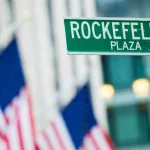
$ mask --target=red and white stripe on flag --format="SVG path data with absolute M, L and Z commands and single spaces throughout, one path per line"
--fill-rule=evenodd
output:
M 6 125 L 7 127 L 5 118 L 1 109 L 0 110 L 0 150 L 2 149 L 3 150 L 9 150 L 10 149 L 8 143 L 8 138 L 6 134 L 7 129 Z
M 6 134 L 1 131 L 0 132 L 0 150 L 10 150 L 8 143 L 8 139 L 6 135 L 4 135 Z
M 25 86 L 20 92 L 20 94 L 14 98 L 7 108 L 6 109 L 3 115 L 5 119 L 7 122 L 4 128 L 7 130 L 3 130 L 2 127 L 0 129 L 4 131 L 0 132 L 3 134 L 3 135 L 4 136 L 0 135 L 0 141 L 5 149 L 10 150 L 35 150 L 35 139 L 34 141 L 35 136 L 33 120 L 32 113 L 31 101 L 29 95 L 28 89 Z
M 59 113 L 60 112 L 58 112 L 54 114 L 53 117 L 49 123 L 47 129 L 37 135 L 37 145 L 39 146 L 40 150 L 75 150 L 74 144 L 73 144 L 68 132 L 67 128 L 63 120 L 63 119 Z
M 93 127 L 88 133 L 85 137 L 83 141 L 83 143 L 80 149 L 81 150 L 115 150 L 115 149 L 108 135 L 105 131 L 101 126 L 96 125 L 96 126 Z

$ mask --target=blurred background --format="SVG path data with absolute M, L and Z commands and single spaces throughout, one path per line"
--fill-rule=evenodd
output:
M 149 18 L 150 8 L 150 0 L 72 0 L 1 0 L 0 3 L 0 46 L 3 49 L 11 39 L 14 33 L 17 37 L 25 74 L 32 95 L 34 110 L 34 115 L 36 119 L 37 130 L 43 128 L 45 123 L 49 118 L 51 109 L 54 109 L 54 105 L 60 108 L 65 107 L 71 100 L 77 88 L 86 80 L 90 80 L 95 114 L 97 119 L 104 127 L 108 132 L 117 150 L 146 150 L 150 149 L 150 83 L 150 56 L 68 56 L 66 53 L 63 18 L 68 16 L 75 17 L 120 17 Z M 81 63 L 85 65 L 80 65 Z

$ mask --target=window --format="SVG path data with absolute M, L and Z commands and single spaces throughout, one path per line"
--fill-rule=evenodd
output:
M 104 81 L 105 83 L 109 83 L 113 85 L 116 89 L 120 89 L 131 88 L 132 86 L 132 84 L 135 79 L 145 77 L 144 67 L 143 64 L 142 57 L 140 56 L 104 56 L 102 57 L 103 67 L 103 71 Z
M 142 103 L 135 105 L 123 106 L 115 108 L 109 107 L 108 110 L 108 117 L 110 128 L 110 133 L 113 140 L 116 146 L 120 147 L 129 146 L 133 146 L 137 144 L 145 144 L 150 143 L 150 132 L 149 115 L 148 109 L 149 105 L 148 103 Z

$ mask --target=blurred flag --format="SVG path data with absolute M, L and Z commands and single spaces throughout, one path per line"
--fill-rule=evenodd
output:
M 53 112 L 53 115 L 46 129 L 38 134 L 37 137 L 37 144 L 40 150 L 75 150 L 74 144 L 73 143 L 71 139 L 68 131 L 62 116 L 61 112 L 57 111 Z
M 87 84 L 81 88 L 72 102 L 64 109 L 63 114 L 64 119 L 70 133 L 71 137 L 74 142 L 76 149 L 92 150 L 114 150 L 113 144 L 110 141 L 108 136 L 102 127 L 103 126 L 98 125 L 94 115 L 92 106 L 90 92 L 89 85 Z
M 56 53 L 57 70 L 58 86 L 61 103 L 61 106 L 66 106 L 62 111 L 55 109 L 54 105 L 55 112 L 52 110 L 49 115 L 52 116 L 47 126 L 42 131 L 38 133 L 37 138 L 37 143 L 40 150 L 83 150 L 81 149 L 90 150 L 114 150 L 113 145 L 109 137 L 102 127 L 97 122 L 93 113 L 93 112 L 89 87 L 87 83 L 88 78 L 90 69 L 87 63 L 88 60 L 86 56 L 76 57 L 68 56 L 65 52 L 66 48 L 64 35 L 63 22 L 63 16 L 67 15 L 66 0 L 56 0 L 51 2 L 51 10 L 52 16 L 53 30 Z M 99 70 L 99 57 L 93 57 L 89 60 L 92 67 L 92 75 L 90 78 L 93 91 L 91 91 L 92 95 L 94 101 L 99 99 L 99 95 L 98 91 L 100 84 L 98 80 L 100 77 L 98 72 Z M 80 13 L 79 6 L 81 5 L 79 1 L 73 2 L 70 0 L 68 8 L 73 16 L 78 15 L 79 17 Z M 87 7 L 90 9 L 89 13 L 93 13 L 91 9 L 91 2 Z M 78 87 L 80 91 L 75 91 Z M 51 96 L 51 100 L 53 100 L 53 96 Z M 78 14 L 75 13 L 78 12 Z
M 64 108 L 65 109 L 60 112 L 62 113 L 55 113 L 54 118 L 50 122 L 48 128 L 40 134 L 38 136 L 38 144 L 41 149 L 42 150 L 72 150 L 76 149 L 85 150 L 113 150 L 115 149 L 108 135 L 102 127 L 101 125 L 98 125 L 93 113 L 93 109 L 92 107 L 90 93 L 88 84 L 87 84 L 84 86 L 79 90 L 74 98 L 69 105 Z
M 3 147 L 2 150 L 35 150 L 34 134 L 34 127 L 32 114 L 31 101 L 28 90 L 28 88 L 25 83 L 19 56 L 17 44 L 15 38 L 0 55 L 0 74 L 1 72 L 0 79 L 0 107 L 2 111 L 0 113 L 0 117 L 1 121 L 0 126 L 0 143 L 1 141 Z

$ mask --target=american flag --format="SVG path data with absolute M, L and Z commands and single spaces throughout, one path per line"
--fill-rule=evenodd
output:
M 69 105 L 65 107 L 62 111 L 58 111 L 54 113 L 52 112 L 53 114 L 47 128 L 39 133 L 37 137 L 37 141 L 38 145 L 41 150 L 115 150 L 115 149 L 111 140 L 107 133 L 102 126 L 98 124 L 94 116 L 91 100 L 89 92 L 89 88 L 88 84 L 86 84 L 79 90 L 74 98 Z
M 40 150 L 75 150 L 75 148 L 69 135 L 69 133 L 62 117 L 61 113 L 58 111 L 52 112 L 53 114 L 53 115 L 46 128 L 46 129 L 40 132 L 39 133 L 37 136 L 37 144 Z
M 32 114 L 32 108 L 31 101 L 27 85 L 26 84 L 24 78 L 19 54 L 16 39 L 14 38 L 11 42 L 3 51 L 0 55 L 0 74 L 1 72 L 0 79 L 0 109 L 1 107 L 0 116 L 0 150 L 34 150 L 36 149 L 34 139 L 35 138 L 34 125 Z

